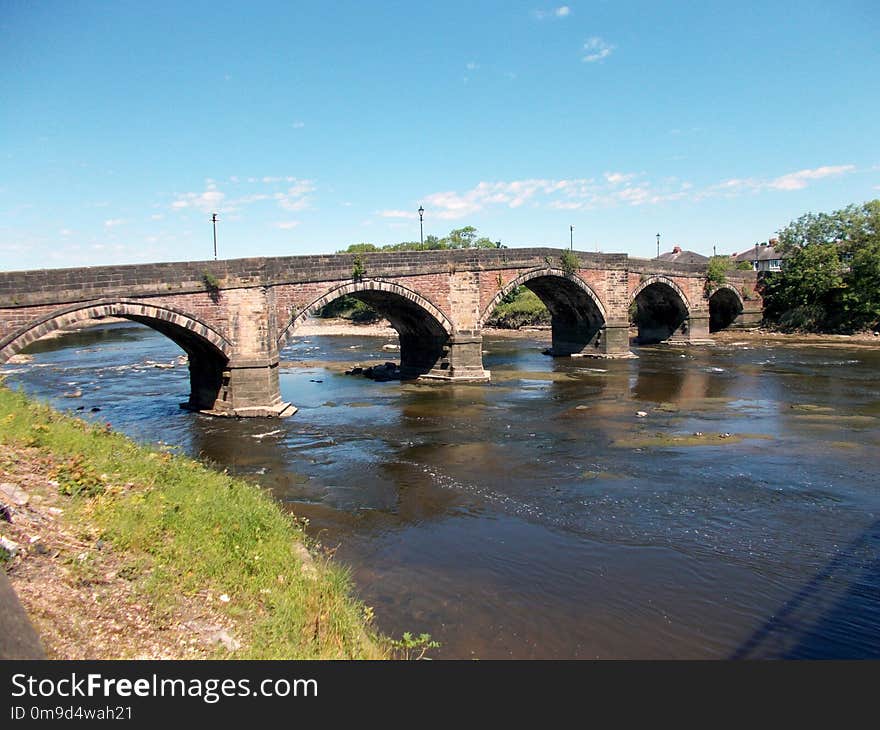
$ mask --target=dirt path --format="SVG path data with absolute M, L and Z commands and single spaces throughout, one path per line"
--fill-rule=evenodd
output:
M 209 601 L 181 598 L 158 612 L 138 601 L 134 581 L 145 579 L 124 565 L 123 557 L 100 539 L 96 531 L 82 517 L 71 518 L 72 499 L 59 493 L 58 483 L 50 477 L 56 462 L 35 449 L 6 444 L 0 470 L 0 500 L 7 509 L 0 526 L 7 561 L 5 567 L 10 581 L 38 633 L 49 659 L 102 659 L 125 658 L 164 659 L 195 659 L 213 657 L 224 641 L 232 641 L 229 623 L 212 609 Z

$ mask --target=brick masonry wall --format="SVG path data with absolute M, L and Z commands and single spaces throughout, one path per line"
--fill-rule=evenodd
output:
M 0 339 L 34 321 L 75 304 L 98 301 L 138 300 L 169 308 L 220 332 L 238 350 L 261 354 L 271 350 L 272 332 L 279 333 L 290 322 L 292 310 L 298 312 L 336 287 L 351 282 L 356 259 L 360 258 L 368 279 L 392 281 L 417 293 L 442 312 L 460 332 L 477 332 L 481 318 L 501 287 L 506 286 L 527 271 L 560 266 L 562 250 L 547 248 L 513 249 L 378 253 L 356 256 L 350 254 L 169 263 L 13 272 L 0 272 Z M 643 276 L 664 275 L 677 284 L 688 299 L 695 314 L 704 314 L 709 308 L 703 292 L 705 269 L 698 265 L 679 265 L 643 259 L 630 259 L 624 254 L 579 253 L 581 267 L 576 274 L 589 286 L 606 311 L 608 322 L 625 322 L 630 301 Z M 745 309 L 753 314 L 761 309 L 761 298 L 756 292 L 753 272 L 733 272 L 727 277 L 734 288 L 749 293 Z M 217 281 L 220 289 L 212 295 L 207 281 Z

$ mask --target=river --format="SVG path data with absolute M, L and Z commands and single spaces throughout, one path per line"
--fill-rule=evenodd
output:
M 490 384 L 440 385 L 373 381 L 343 374 L 344 366 L 394 358 L 380 349 L 389 340 L 358 336 L 299 337 L 281 355 L 302 364 L 281 371 L 282 397 L 300 408 L 294 417 L 278 421 L 217 419 L 187 412 L 177 406 L 188 397 L 188 372 L 174 343 L 144 326 L 116 323 L 33 344 L 33 362 L 3 366 L 7 382 L 60 408 L 106 423 L 140 441 L 163 444 L 254 479 L 309 523 L 309 533 L 351 569 L 358 596 L 374 608 L 378 627 L 388 634 L 429 632 L 442 645 L 430 655 L 440 658 L 880 658 L 880 379 L 880 349 L 742 341 L 701 348 L 642 347 L 634 360 L 553 359 L 540 354 L 547 343 L 528 339 L 486 338 L 484 364 L 493 373 Z

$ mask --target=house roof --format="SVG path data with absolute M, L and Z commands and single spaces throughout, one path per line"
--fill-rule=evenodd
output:
M 708 262 L 709 258 L 693 251 L 688 251 L 682 250 L 679 246 L 675 246 L 672 251 L 660 254 L 655 260 L 687 264 L 704 264 Z
M 752 262 L 756 261 L 764 261 L 784 258 L 784 255 L 773 246 L 769 245 L 753 246 L 738 254 L 735 254 L 731 257 L 737 262 L 744 261 Z

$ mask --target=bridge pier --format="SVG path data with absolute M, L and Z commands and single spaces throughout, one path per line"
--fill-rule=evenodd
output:
M 228 415 L 243 417 L 282 417 L 292 415 L 297 409 L 289 403 L 281 400 L 279 381 L 279 356 L 269 357 L 233 358 L 224 374 L 224 384 L 221 392 L 227 399 Z
M 636 357 L 630 348 L 629 335 L 629 321 L 609 322 L 599 331 L 598 340 L 596 344 L 596 354 L 600 357 L 619 359 L 624 359 Z
M 670 345 L 710 345 L 715 343 L 710 336 L 710 319 L 708 311 L 704 312 L 700 311 L 692 311 L 688 317 L 681 325 L 666 341 Z
M 219 384 L 213 404 L 206 408 L 203 400 L 197 410 L 212 415 L 238 417 L 280 417 L 292 415 L 297 409 L 281 399 L 279 380 L 279 353 L 277 343 L 278 332 L 274 293 L 266 287 L 226 290 L 214 305 L 219 309 L 225 308 L 226 324 L 234 348 L 223 366 Z M 200 364 L 191 358 L 191 370 Z M 209 370 L 203 377 L 212 376 Z
M 481 334 L 463 333 L 458 333 L 448 339 L 443 348 L 443 353 L 440 359 L 430 371 L 420 376 L 420 379 L 432 381 L 476 382 L 484 382 L 490 380 L 490 372 L 483 369 L 482 359 L 483 339 Z
M 181 405 L 190 410 L 194 410 L 210 415 L 233 417 L 286 417 L 294 414 L 297 409 L 291 404 L 281 400 L 278 373 L 279 357 L 272 358 L 256 357 L 247 358 L 243 357 L 233 358 L 221 372 L 219 391 L 215 390 L 216 397 L 210 404 L 204 395 L 210 390 L 202 389 L 197 391 L 194 386 L 188 403 Z M 197 375 L 190 378 L 195 383 L 195 378 L 202 380 L 209 375 L 201 369 Z M 194 366 L 191 361 L 191 372 Z
M 593 332 L 585 333 L 581 330 L 574 330 L 570 327 L 553 325 L 552 330 L 552 341 L 551 348 L 545 353 L 557 357 L 590 357 L 614 359 L 626 359 L 636 357 L 630 350 L 629 337 L 629 323 L 612 322 L 601 326 Z

